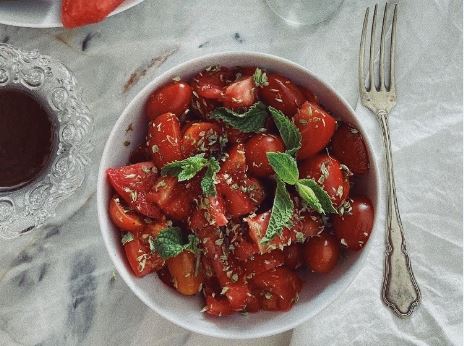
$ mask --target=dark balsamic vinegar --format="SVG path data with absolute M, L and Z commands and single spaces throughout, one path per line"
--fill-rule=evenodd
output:
M 42 105 L 30 95 L 24 92 L 10 89 L 11 90 L 0 90 L 0 188 L 15 187 L 29 182 L 39 175 L 42 170 L 47 164 L 51 155 L 53 144 L 53 125 L 48 114 Z

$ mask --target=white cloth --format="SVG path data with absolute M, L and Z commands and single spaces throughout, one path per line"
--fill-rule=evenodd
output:
M 95 206 L 95 174 L 106 137 L 122 109 L 149 80 L 170 67 L 194 57 L 208 53 L 229 50 L 256 50 L 286 57 L 311 69 L 332 85 L 355 107 L 357 98 L 357 54 L 364 9 L 374 4 L 369 0 L 347 0 L 332 19 L 313 28 L 287 26 L 266 7 L 265 2 L 248 0 L 216 1 L 148 0 L 130 11 L 112 18 L 103 23 L 69 32 L 62 29 L 34 30 L 0 26 L 0 38 L 25 49 L 37 48 L 64 61 L 76 74 L 96 121 L 97 146 L 94 155 L 93 172 L 86 187 L 60 214 L 53 227 L 0 245 L 0 345 L 108 345 L 398 345 L 462 345 L 462 2 L 458 0 L 419 0 L 399 1 L 397 68 L 398 104 L 389 116 L 399 205 L 412 264 L 423 298 L 422 304 L 410 319 L 400 321 L 383 305 L 380 298 L 384 248 L 383 229 L 378 229 L 371 241 L 374 245 L 365 266 L 349 288 L 316 317 L 287 333 L 257 340 L 240 341 L 216 339 L 190 333 L 168 322 L 144 306 L 130 291 L 120 278 L 112 279 L 113 267 L 108 257 L 98 230 Z M 376 150 L 376 159 L 383 162 L 383 151 L 379 128 L 373 116 L 364 109 L 356 106 L 361 121 L 368 131 Z M 176 50 L 164 63 L 148 67 L 151 58 Z M 135 70 L 141 79 L 125 92 L 124 85 Z M 88 34 L 95 34 L 83 53 L 82 42 Z

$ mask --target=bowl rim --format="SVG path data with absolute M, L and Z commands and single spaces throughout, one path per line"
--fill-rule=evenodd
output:
M 104 163 L 106 158 L 111 150 L 110 141 L 115 135 L 115 131 L 131 109 L 139 102 L 141 97 L 149 90 L 154 90 L 163 79 L 170 75 L 176 75 L 176 71 L 184 69 L 190 65 L 194 65 L 214 59 L 221 61 L 227 58 L 239 56 L 257 59 L 269 59 L 281 64 L 300 70 L 323 86 L 327 90 L 337 97 L 344 108 L 361 124 L 357 115 L 349 103 L 331 86 L 308 68 L 285 58 L 270 54 L 252 51 L 225 51 L 199 56 L 172 67 L 158 75 L 145 85 L 126 106 L 117 120 L 114 124 L 105 144 L 100 163 L 97 180 L 97 211 L 100 230 L 108 253 L 117 271 L 131 291 L 148 307 L 167 320 L 189 331 L 209 336 L 227 339 L 245 339 L 266 337 L 285 332 L 294 328 L 320 313 L 330 305 L 350 286 L 360 273 L 362 266 L 353 274 L 333 296 L 327 303 L 320 307 L 313 313 L 296 318 L 282 326 L 268 331 L 255 332 L 251 336 L 247 333 L 230 333 L 224 334 L 223 331 L 217 329 L 197 328 L 181 320 L 176 319 L 157 307 L 146 299 L 140 291 L 134 289 L 128 280 L 130 275 L 125 271 L 120 270 L 116 262 L 117 255 L 112 251 L 114 245 L 107 232 L 102 231 L 104 223 L 103 216 L 107 214 L 106 206 L 102 203 L 105 183 L 107 184 Z M 373 171 L 375 201 L 374 206 L 374 217 L 372 234 L 375 230 L 378 222 L 378 215 L 380 199 L 381 184 L 378 165 L 374 153 L 373 146 L 361 125 L 359 130 L 362 134 L 371 160 L 370 167 Z M 369 246 L 363 249 L 364 262 L 373 246 Z

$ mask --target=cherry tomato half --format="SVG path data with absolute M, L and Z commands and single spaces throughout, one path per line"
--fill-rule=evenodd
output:
M 285 149 L 283 141 L 277 136 L 263 133 L 264 134 L 258 134 L 252 137 L 246 144 L 245 149 L 245 153 L 248 165 L 248 169 L 251 174 L 258 177 L 263 177 L 273 175 L 274 171 L 270 165 L 266 154 L 269 152 L 284 152 Z
M 322 273 L 326 273 L 331 271 L 336 265 L 339 255 L 339 246 L 337 240 L 333 235 L 327 234 L 320 234 L 322 235 L 310 238 L 304 247 L 304 255 L 306 264 L 311 271 Z
M 167 113 L 172 113 L 179 116 L 187 110 L 192 98 L 192 88 L 186 82 L 172 82 L 154 91 L 149 97 L 147 102 L 145 111 L 148 119 L 155 120 L 159 115 Z
M 294 83 L 285 77 L 275 74 L 268 74 L 268 85 L 259 88 L 259 96 L 266 104 L 279 110 L 289 117 L 294 116 L 305 100 L 305 97 Z
M 357 129 L 346 123 L 341 123 L 332 138 L 331 151 L 334 157 L 344 164 L 355 174 L 361 175 L 367 173 L 369 169 L 369 159 L 365 144 L 362 135 Z
M 301 107 L 298 112 L 293 118 L 294 123 L 301 132 L 302 140 L 302 145 L 297 155 L 299 160 L 305 159 L 314 155 L 326 147 L 335 131 L 336 123 L 335 119 L 319 106 L 313 103 L 305 102 Z
M 370 201 L 367 197 L 358 197 L 352 199 L 351 206 L 351 210 L 345 211 L 345 214 L 341 215 L 335 215 L 332 220 L 334 229 L 341 244 L 352 250 L 359 250 L 364 247 L 365 244 L 368 240 L 372 230 L 374 217 L 374 210 Z
M 299 170 L 301 178 L 311 178 L 320 183 L 333 202 L 334 206 L 339 206 L 348 196 L 350 187 L 347 179 L 344 175 L 339 162 L 326 154 L 319 154 L 300 163 Z
M 143 221 L 140 216 L 136 213 L 132 211 L 128 210 L 128 208 L 122 205 L 122 202 L 119 197 L 116 195 L 110 199 L 109 208 L 109 214 L 112 221 L 121 231 L 126 231 L 131 232 L 137 235 L 144 227 Z

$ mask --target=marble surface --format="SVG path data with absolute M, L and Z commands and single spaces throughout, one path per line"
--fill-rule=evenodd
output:
M 0 241 L 0 345 L 299 345 L 346 344 L 421 345 L 462 345 L 462 5 L 460 1 L 416 0 L 400 1 L 398 56 L 398 105 L 390 116 L 399 203 L 413 265 L 423 296 L 423 303 L 410 320 L 398 320 L 381 304 L 380 295 L 384 249 L 382 231 L 370 240 L 376 243 L 369 256 L 367 264 L 350 287 L 332 304 L 316 317 L 292 331 L 259 340 L 237 341 L 216 339 L 190 333 L 166 321 L 143 305 L 131 292 L 115 272 L 104 247 L 96 216 L 95 180 L 100 155 L 112 125 L 131 98 L 152 78 L 178 63 L 207 53 L 231 50 L 252 50 L 280 55 L 308 67 L 337 89 L 354 107 L 357 103 L 357 51 L 364 9 L 372 3 L 367 0 L 346 0 L 331 19 L 314 27 L 290 27 L 274 15 L 261 0 L 209 1 L 147 0 L 140 5 L 103 23 L 71 31 L 60 29 L 31 30 L 0 25 L 0 41 L 10 43 L 24 49 L 37 49 L 60 59 L 75 72 L 95 119 L 97 144 L 91 173 L 84 189 L 59 210 L 59 214 L 47 228 L 12 241 Z M 376 143 L 377 160 L 382 160 L 380 133 L 372 117 L 362 111 L 360 116 Z

